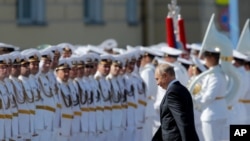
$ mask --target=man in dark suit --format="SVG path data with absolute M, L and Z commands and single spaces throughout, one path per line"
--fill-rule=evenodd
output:
M 166 90 L 165 96 L 163 98 L 160 107 L 160 119 L 161 125 L 158 130 L 153 137 L 151 141 L 199 141 L 195 128 L 194 121 L 193 105 L 191 95 L 187 89 L 175 79 L 175 73 L 173 67 L 166 64 L 159 64 L 155 71 L 155 78 L 158 85 Z

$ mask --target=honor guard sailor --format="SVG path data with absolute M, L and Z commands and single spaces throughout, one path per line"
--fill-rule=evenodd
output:
M 111 118 L 112 120 L 112 130 L 113 140 L 116 141 L 120 141 L 122 138 L 123 129 L 122 126 L 123 114 L 121 102 L 122 98 L 121 90 L 118 83 L 117 77 L 119 74 L 122 67 L 122 63 L 119 56 L 113 56 L 113 58 L 112 63 L 110 68 L 110 72 L 106 78 L 110 83 L 111 89 L 111 94 L 112 110 L 112 114 Z
M 10 78 L 11 82 L 12 82 L 15 93 L 15 97 L 18 109 L 18 129 L 20 137 L 17 138 L 20 139 L 30 139 L 29 134 L 30 136 L 29 117 L 29 113 L 30 115 L 29 109 L 27 105 L 26 97 L 24 94 L 24 92 L 23 87 L 21 82 L 18 78 L 20 74 L 21 68 L 21 64 L 23 64 L 25 59 L 19 52 L 13 52 L 11 53 L 12 65 L 9 78 Z
M 155 120 L 157 116 L 158 118 L 159 113 L 156 113 L 156 109 L 154 109 L 154 105 L 156 98 L 157 89 L 157 85 L 154 77 L 155 69 L 155 67 L 152 62 L 156 55 L 157 56 L 162 56 L 163 54 L 164 53 L 153 51 L 152 49 L 148 48 L 142 48 L 140 49 L 144 52 L 142 57 L 141 62 L 140 75 L 145 85 L 144 87 L 146 95 L 146 103 L 147 103 L 145 111 L 145 117 L 144 134 L 143 139 L 146 141 L 151 139 L 158 128 L 158 127 L 155 126 Z
M 51 63 L 53 56 L 52 52 L 48 49 L 44 49 L 40 51 L 41 57 L 39 65 L 39 69 L 38 82 L 40 86 L 40 93 L 42 100 L 43 103 L 42 104 L 39 108 L 42 110 L 43 114 L 43 119 L 44 121 L 43 126 L 44 128 L 40 136 L 40 139 L 41 141 L 46 140 L 53 140 L 52 138 L 52 134 L 54 131 L 55 130 L 53 126 L 54 124 L 54 119 L 56 108 L 56 104 L 52 90 L 51 85 L 47 76 L 47 75 L 49 72 Z
M 37 138 L 37 134 L 35 132 L 35 113 L 36 115 L 35 108 L 36 110 L 35 103 L 35 99 L 37 100 L 37 96 L 36 99 L 33 93 L 29 78 L 30 74 L 29 61 L 29 57 L 28 59 L 27 53 L 26 51 L 22 51 L 21 54 L 22 54 L 21 65 L 21 73 L 18 78 L 20 80 L 21 80 L 22 85 L 23 89 L 23 93 L 25 98 L 25 102 L 26 102 L 29 109 L 29 124 L 27 124 L 26 123 L 26 128 L 28 128 L 29 128 L 30 134 L 30 139 Z M 20 111 L 19 109 L 19 112 L 25 113 L 28 111 Z M 27 125 L 29 126 L 27 127 Z
M 12 117 L 12 113 L 11 108 L 12 110 L 11 103 L 11 97 L 8 92 L 8 90 L 4 81 L 7 75 L 7 71 L 8 65 L 6 55 L 0 55 L 0 88 L 1 102 L 2 106 L 1 107 L 3 113 L 0 113 L 3 115 L 4 123 L 3 127 L 4 127 L 3 133 L 4 133 L 1 138 L 6 139 L 10 139 L 11 137 L 11 127 Z
M 112 56 L 107 54 L 100 56 L 100 61 L 98 65 L 97 71 L 95 75 L 95 80 L 96 78 L 99 82 L 99 86 L 101 91 L 101 97 L 104 108 L 103 113 L 103 125 L 104 129 L 102 135 L 101 135 L 101 139 L 103 135 L 103 141 L 110 140 L 111 140 L 111 121 L 111 115 L 112 111 L 111 102 L 111 91 L 109 81 L 106 80 L 106 76 L 108 75 L 110 71 L 110 67 L 112 60 Z
M 42 98 L 40 92 L 40 84 L 38 81 L 39 64 L 41 56 L 39 51 L 35 49 L 28 49 L 22 52 L 27 56 L 29 64 L 30 75 L 29 76 L 29 82 L 31 89 L 32 92 L 34 96 L 35 110 L 34 123 L 34 127 L 35 133 L 40 134 L 44 129 L 44 124 L 43 115 L 44 117 L 43 108 L 43 103 Z M 38 137 L 34 137 L 36 136 L 32 137 L 37 139 L 35 140 L 38 140 Z
M 77 68 L 79 57 L 72 55 L 69 59 L 71 70 L 70 68 L 68 84 L 70 90 L 70 94 L 72 99 L 72 109 L 74 117 L 72 121 L 72 135 L 70 140 L 73 141 L 79 141 L 80 139 L 80 130 L 81 126 L 80 121 L 82 113 L 80 109 L 79 93 L 78 89 L 78 85 L 76 81 L 75 80 L 77 76 L 78 66 Z
M 20 139 L 18 128 L 18 112 L 16 100 L 15 93 L 14 89 L 13 84 L 9 78 L 12 66 L 12 61 L 11 59 L 12 55 L 8 54 L 4 54 L 6 55 L 3 55 L 5 59 L 6 57 L 7 67 L 8 65 L 7 69 L 7 73 L 5 79 L 4 77 L 4 82 L 8 92 L 10 99 L 10 110 L 12 114 L 11 125 L 11 138 L 9 139 Z M 11 117 L 10 115 L 9 117 Z
M 87 54 L 84 54 L 84 63 L 85 61 L 83 76 L 82 78 L 84 86 L 85 86 L 85 92 L 87 96 L 88 114 L 88 139 L 91 140 L 96 140 L 97 130 L 96 117 L 96 109 L 97 111 L 96 104 L 99 102 L 101 94 L 99 88 L 98 84 L 96 85 L 94 81 L 93 76 L 91 76 L 92 71 L 94 63 L 94 59 L 91 52 Z M 99 107 L 99 111 L 101 109 L 103 109 Z
M 56 68 L 56 76 L 58 84 L 59 85 L 58 88 L 59 101 L 61 105 L 60 124 L 60 128 L 59 135 L 57 138 L 58 141 L 67 141 L 70 139 L 72 126 L 73 114 L 72 108 L 73 104 L 70 92 L 68 81 L 69 80 L 70 62 L 65 58 L 61 58 L 63 59 L 60 59 L 57 67 Z

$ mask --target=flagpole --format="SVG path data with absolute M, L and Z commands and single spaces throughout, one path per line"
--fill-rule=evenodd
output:
M 232 42 L 233 42 L 234 48 L 236 48 L 238 42 L 239 34 L 239 20 L 238 16 L 239 18 L 238 11 L 238 0 L 228 0 L 230 1 L 229 6 L 229 14 L 230 18 L 229 16 L 230 33 L 230 37 Z

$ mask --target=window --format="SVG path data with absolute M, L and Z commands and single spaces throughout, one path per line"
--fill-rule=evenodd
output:
M 103 18 L 103 0 L 84 0 L 84 22 L 87 24 L 102 24 L 104 23 Z
M 137 25 L 138 23 L 138 14 L 137 9 L 138 11 L 137 7 L 138 9 L 138 1 L 136 0 L 127 0 L 127 11 L 126 9 L 127 17 L 127 23 L 130 25 Z
M 45 23 L 45 0 L 17 0 L 17 20 L 18 24 L 23 25 L 44 25 Z

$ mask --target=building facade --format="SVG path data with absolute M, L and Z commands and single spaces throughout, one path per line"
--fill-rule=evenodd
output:
M 127 45 L 150 45 L 165 41 L 165 18 L 168 12 L 167 4 L 169 4 L 172 0 L 0 0 L 0 42 L 8 43 L 24 48 L 36 47 L 42 44 L 57 44 L 63 42 L 68 42 L 74 44 L 91 44 L 98 45 L 104 40 L 110 38 L 116 39 L 120 47 L 124 47 Z M 185 21 L 186 34 L 188 43 L 197 42 L 201 42 L 209 19 L 211 15 L 217 8 L 214 1 L 204 0 L 178 0 L 178 4 L 181 8 L 181 14 Z M 250 13 L 248 8 L 250 2 L 247 0 L 242 0 L 239 2 L 240 18 L 240 27 L 242 27 L 246 19 L 249 15 L 240 13 Z

